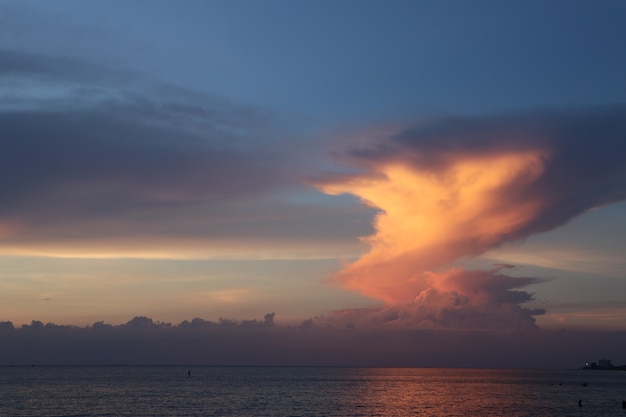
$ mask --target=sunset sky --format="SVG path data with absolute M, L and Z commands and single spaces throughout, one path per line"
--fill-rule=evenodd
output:
M 405 351 L 436 352 L 438 344 L 458 343 L 462 331 L 475 352 L 481 351 L 479 332 L 517 335 L 500 343 L 513 347 L 524 332 L 536 333 L 534 353 L 559 330 L 626 338 L 626 3 L 622 1 L 246 1 L 65 1 L 0 1 L 0 323 L 14 332 L 36 331 L 38 323 L 80 327 L 107 326 L 121 334 L 135 327 L 184 326 L 233 325 L 246 334 L 225 344 L 225 351 L 271 326 L 285 346 L 308 346 L 314 336 L 290 333 L 312 329 L 323 333 L 345 357 L 355 339 L 344 339 L 346 330 L 386 336 Z M 422 342 L 404 332 L 437 332 L 441 341 Z M 270 355 L 250 362 L 272 363 Z M 609 354 L 589 348 L 585 355 Z M 368 359 L 377 350 L 368 344 Z M 110 361 L 131 361 L 121 356 Z

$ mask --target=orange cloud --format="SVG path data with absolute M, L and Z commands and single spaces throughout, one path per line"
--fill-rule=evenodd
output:
M 372 246 L 369 252 L 340 272 L 335 279 L 347 288 L 389 303 L 403 303 L 415 300 L 424 291 L 430 288 L 454 290 L 443 277 L 452 272 L 441 272 L 441 268 L 464 256 L 476 256 L 500 244 L 535 218 L 542 208 L 542 198 L 529 198 L 525 191 L 543 174 L 548 153 L 545 149 L 536 149 L 465 156 L 459 152 L 446 155 L 444 164 L 425 168 L 407 161 L 389 161 L 373 166 L 373 173 L 358 175 L 323 184 L 320 189 L 329 194 L 351 193 L 359 197 L 365 204 L 381 209 L 374 222 L 376 233 L 364 240 Z
M 517 289 L 543 280 L 526 277 L 512 277 L 502 273 L 512 265 L 500 264 L 489 270 L 463 270 L 458 263 L 506 243 L 559 227 L 586 211 L 626 199 L 626 155 L 623 138 L 626 133 L 626 105 L 616 105 L 565 111 L 538 111 L 478 118 L 445 118 L 419 123 L 393 132 L 361 131 L 362 141 L 350 140 L 340 157 L 353 171 L 331 174 L 315 183 L 327 194 L 347 193 L 357 196 L 367 205 L 380 209 L 373 222 L 375 234 L 362 239 L 371 247 L 367 253 L 335 275 L 334 280 L 347 288 L 385 302 L 385 306 L 368 311 L 348 310 L 329 320 L 337 325 L 367 325 L 373 323 L 403 326 L 466 329 L 536 329 L 534 316 L 546 312 L 542 309 L 532 310 L 524 306 L 534 295 Z

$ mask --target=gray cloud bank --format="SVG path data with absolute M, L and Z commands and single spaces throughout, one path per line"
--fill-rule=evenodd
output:
M 240 321 L 221 319 L 216 322 L 196 319 L 175 325 L 155 322 L 145 317 L 137 317 L 124 324 L 114 326 L 99 322 L 87 327 L 62 326 L 35 322 L 15 329 L 9 322 L 0 322 L 0 365 L 86 364 L 107 365 L 115 364 L 198 365 L 287 365 L 461 367 L 482 367 L 575 368 L 602 355 L 609 357 L 616 363 L 626 362 L 621 346 L 626 342 L 626 332 L 587 332 L 581 331 L 496 333 L 484 331 L 463 331 L 457 332 L 430 330 L 333 328 L 320 326 L 306 322 L 299 326 L 284 326 L 274 323 L 274 314 L 267 314 L 263 320 Z
M 0 125 L 3 131 L 2 156 L 4 202 L 30 197 L 32 203 L 60 204 L 62 196 L 71 198 L 65 204 L 79 206 L 87 191 L 80 185 L 100 191 L 101 200 L 90 198 L 91 204 L 103 204 L 103 210 L 119 209 L 122 204 L 167 201 L 203 201 L 263 194 L 271 188 L 283 186 L 287 181 L 282 160 L 284 156 L 264 146 L 261 140 L 270 141 L 275 138 L 260 136 L 275 134 L 269 127 L 261 110 L 234 105 L 224 100 L 146 81 L 130 74 L 99 69 L 85 63 L 45 56 L 30 56 L 13 52 L 0 51 L 0 78 L 5 82 L 0 92 L 4 97 L 0 111 Z M 35 201 L 36 192 L 46 188 L 53 194 L 64 193 L 56 199 Z
M 207 242 L 253 239 L 300 240 L 303 230 L 313 241 L 339 235 L 345 238 L 355 233 L 355 224 L 344 220 L 355 213 L 290 200 L 290 193 L 314 193 L 299 180 L 310 164 L 310 158 L 285 145 L 286 140 L 298 142 L 286 124 L 277 115 L 259 108 L 234 104 L 225 99 L 148 80 L 137 74 L 98 66 L 76 59 L 0 50 L 0 188 L 0 234 L 5 248 L 19 248 L 22 253 L 39 246 L 73 247 L 77 251 L 94 246 L 93 252 L 114 252 L 117 248 L 161 246 L 171 248 L 177 243 L 200 247 Z M 318 218 L 327 218 L 329 226 L 311 225 Z

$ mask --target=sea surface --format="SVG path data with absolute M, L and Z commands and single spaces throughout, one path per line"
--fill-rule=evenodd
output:
M 36 367 L 0 367 L 0 416 L 321 416 L 500 416 L 512 417 L 531 416 L 626 416 L 621 402 L 626 399 L 626 371 L 448 369 L 301 367 L 130 367 Z

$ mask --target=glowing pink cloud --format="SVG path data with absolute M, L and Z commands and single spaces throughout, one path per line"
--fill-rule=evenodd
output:
M 334 195 L 346 193 L 357 196 L 364 204 L 380 209 L 374 220 L 375 234 L 362 239 L 370 245 L 370 251 L 340 271 L 333 279 L 344 287 L 385 302 L 387 306 L 374 313 L 401 321 L 402 314 L 389 314 L 389 308 L 403 311 L 414 324 L 453 327 L 490 327 L 489 321 L 499 323 L 498 327 L 524 327 L 535 324 L 532 315 L 541 313 L 520 306 L 533 298 L 529 293 L 514 289 L 540 281 L 532 278 L 512 278 L 501 273 L 501 269 L 510 269 L 511 265 L 500 265 L 489 271 L 468 271 L 453 265 L 457 261 L 480 255 L 507 242 L 556 227 L 585 211 L 626 197 L 626 157 L 607 152 L 626 128 L 624 122 L 625 108 L 589 111 L 570 115 L 536 115 L 484 120 L 444 121 L 411 129 L 366 143 L 364 147 L 349 152 L 350 163 L 359 169 L 356 173 L 331 175 L 318 182 L 318 187 L 326 193 Z M 586 136 L 593 126 L 600 133 L 594 137 Z M 591 151 L 603 162 L 588 159 Z M 350 321 L 362 314 L 353 313 Z
M 449 155 L 450 163 L 436 171 L 414 167 L 400 161 L 373 167 L 377 176 L 361 178 L 351 178 L 341 182 L 324 185 L 322 189 L 329 194 L 349 193 L 357 195 L 367 204 L 381 209 L 375 220 L 376 234 L 365 239 L 371 246 L 371 251 L 343 270 L 336 279 L 347 287 L 390 303 L 407 302 L 419 297 L 421 292 L 441 282 L 434 271 L 461 257 L 478 255 L 503 242 L 508 235 L 526 226 L 542 208 L 541 199 L 527 200 L 522 192 L 505 199 L 501 198 L 502 192 L 512 187 L 522 190 L 540 177 L 544 170 L 543 161 L 548 152 L 538 151 L 471 157 L 465 158 L 461 155 Z

